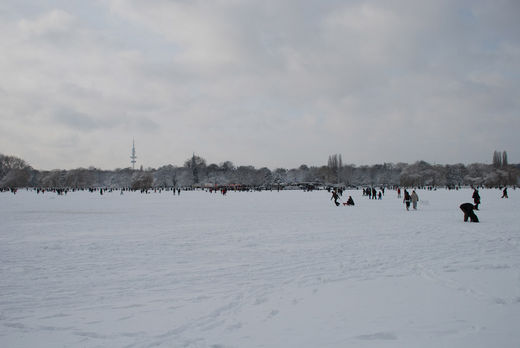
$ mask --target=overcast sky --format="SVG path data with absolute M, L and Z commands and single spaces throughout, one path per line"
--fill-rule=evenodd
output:
M 180 165 L 194 153 L 214 164 L 229 160 L 238 165 L 295 168 L 302 164 L 325 165 L 330 154 L 341 153 L 344 163 L 362 164 L 426 161 L 437 164 L 491 162 L 494 150 L 507 150 L 510 162 L 520 163 L 520 1 L 487 0 L 378 1 L 322 0 L 218 0 L 214 1 L 180 0 L 1 0 L 0 11 L 0 153 L 21 157 L 36 169 L 72 168 L 94 166 L 106 169 L 129 167 L 132 141 L 135 137 L 138 166 L 155 167 L 167 164 Z

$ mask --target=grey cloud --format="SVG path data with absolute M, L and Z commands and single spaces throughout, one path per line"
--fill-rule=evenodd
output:
M 66 126 L 72 129 L 80 131 L 90 131 L 107 126 L 87 114 L 70 109 L 66 108 L 62 108 L 55 111 L 53 115 L 53 121 Z
M 154 121 L 150 119 L 146 118 L 141 118 L 136 122 L 137 128 L 138 130 L 143 132 L 153 132 L 159 129 L 160 125 Z
M 62 127 L 86 142 L 95 135 L 98 140 L 91 152 L 102 157 L 108 138 L 124 143 L 135 136 L 144 155 L 147 150 L 155 160 L 177 158 L 181 161 L 193 151 L 214 156 L 229 154 L 224 160 L 261 166 L 297 166 L 303 163 L 322 164 L 330 153 L 342 153 L 345 161 L 354 162 L 434 160 L 438 162 L 487 161 L 495 148 L 508 150 L 511 160 L 520 157 L 520 144 L 511 133 L 520 104 L 520 26 L 516 18 L 518 3 L 514 1 L 404 1 L 229 1 L 111 0 L 90 5 L 80 1 L 41 1 L 30 11 L 10 0 L 13 15 L 0 23 L 0 47 L 9 47 L 0 60 L 0 90 L 6 91 L 9 117 L 8 130 L 33 134 L 35 129 L 14 118 L 35 120 L 34 124 Z M 95 165 L 109 166 L 114 155 L 103 159 Z

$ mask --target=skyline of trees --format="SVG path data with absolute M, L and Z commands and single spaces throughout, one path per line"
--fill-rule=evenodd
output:
M 480 185 L 494 186 L 507 185 L 518 185 L 519 165 L 509 165 L 506 151 L 501 152 L 495 151 L 492 164 L 473 163 L 469 165 L 459 164 L 449 165 L 431 164 L 424 161 L 418 161 L 412 164 L 402 163 L 388 163 L 356 166 L 352 164 L 344 165 L 341 154 L 330 155 L 326 165 L 318 166 L 309 166 L 304 164 L 292 169 L 279 168 L 272 170 L 266 167 L 258 168 L 251 166 L 235 166 L 230 160 L 217 164 L 208 164 L 204 158 L 194 154 L 184 162 L 183 166 L 165 165 L 156 169 L 152 168 L 134 170 L 130 168 L 111 170 L 103 170 L 92 167 L 84 169 L 41 171 L 34 169 L 23 160 L 13 156 L 0 155 L 0 187 L 22 187 L 27 186 L 38 187 L 111 187 L 116 188 L 204 186 L 239 185 L 273 187 L 302 184 L 357 186 L 427 186 Z

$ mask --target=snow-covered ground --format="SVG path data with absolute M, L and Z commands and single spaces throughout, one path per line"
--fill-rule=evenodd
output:
M 0 194 L 0 347 L 390 347 L 520 347 L 520 191 L 509 190 L 509 199 L 501 199 L 499 190 L 481 190 L 482 202 L 478 224 L 463 222 L 459 204 L 471 201 L 472 190 L 442 191 L 417 191 L 421 200 L 417 211 L 406 211 L 395 191 L 387 191 L 383 200 L 368 200 L 358 191 L 346 191 L 355 199 L 356 207 L 334 207 L 327 191 L 307 192 L 298 191 L 213 194 L 197 191 L 174 196 L 169 192 L 147 194 L 114 192 L 102 195 L 83 192 L 61 196 L 22 191 Z

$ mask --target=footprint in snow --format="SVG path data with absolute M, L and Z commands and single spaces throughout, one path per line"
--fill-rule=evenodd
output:
M 278 310 L 272 310 L 269 315 L 269 318 L 271 318 L 277 315 L 279 312 Z
M 389 332 L 378 332 L 376 333 L 356 336 L 355 338 L 362 340 L 396 340 L 397 336 L 393 333 Z
M 257 298 L 255 302 L 254 303 L 255 305 L 259 305 L 264 303 L 267 302 L 267 298 Z
M 237 323 L 232 325 L 231 325 L 226 328 L 228 332 L 229 331 L 234 331 L 239 329 L 242 328 L 242 323 Z

